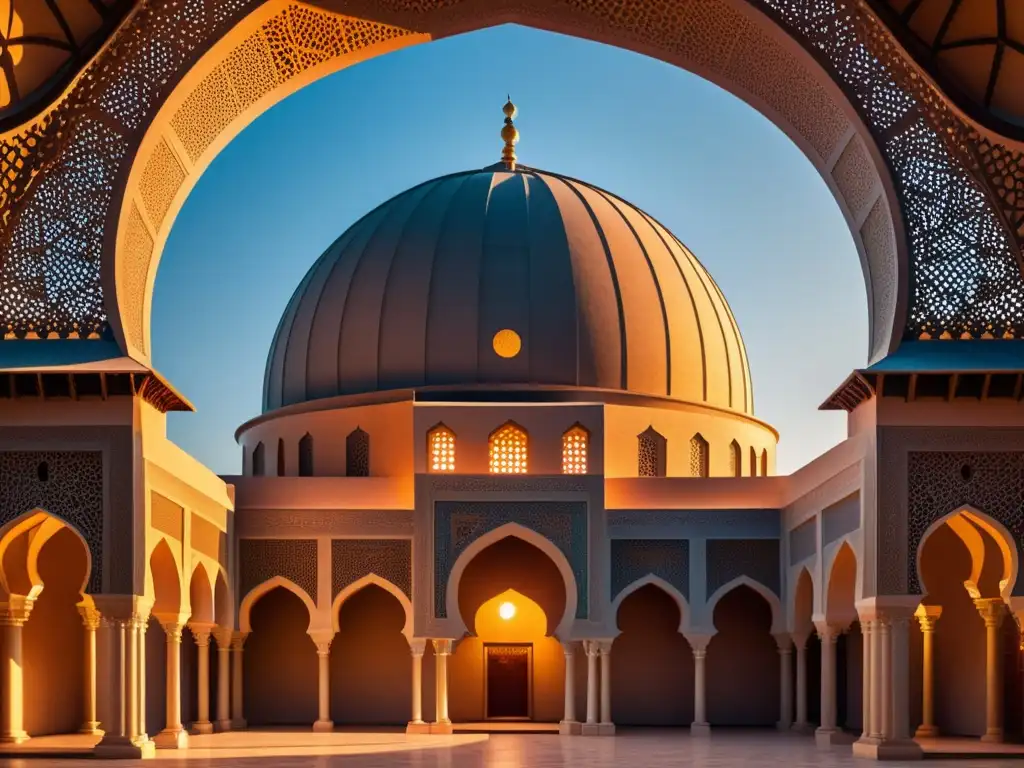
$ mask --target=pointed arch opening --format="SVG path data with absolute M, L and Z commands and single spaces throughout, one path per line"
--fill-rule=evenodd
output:
M 758 456 L 756 450 L 752 445 L 749 450 L 749 472 L 751 477 L 755 477 L 758 476 Z
M 768 453 L 766 449 L 762 449 L 760 457 L 760 475 L 765 477 L 769 475 L 768 468 Z
M 314 474 L 314 444 L 312 435 L 307 433 L 300 439 L 298 448 L 299 468 L 299 477 L 312 477 Z
M 430 429 L 427 434 L 428 464 L 430 472 L 439 473 L 454 472 L 456 467 L 456 437 L 454 432 L 441 422 Z
M 743 473 L 742 468 L 742 449 L 737 441 L 733 440 L 730 445 L 730 475 L 734 477 L 742 477 Z
M 586 474 L 588 465 L 589 431 L 578 422 L 562 435 L 562 474 Z
M 489 469 L 492 474 L 526 474 L 528 470 L 528 435 L 525 429 L 512 421 L 508 421 L 489 435 Z
M 652 425 L 638 435 L 638 476 L 643 477 L 665 477 L 667 473 L 667 441 L 665 437 L 655 430 Z
M 252 476 L 261 477 L 265 475 L 265 450 L 263 442 L 259 441 L 255 446 L 252 453 Z
M 346 436 L 346 475 L 352 477 L 370 477 L 370 434 L 358 427 Z
M 863 665 L 864 639 L 855 605 L 857 594 L 858 570 L 858 559 L 855 550 L 849 541 L 844 537 L 827 565 L 827 578 L 824 593 L 824 613 L 827 623 L 843 628 L 843 632 L 836 641 L 835 655 L 837 679 L 837 694 L 836 723 L 846 731 L 855 732 L 862 728 Z
M 695 477 L 706 478 L 710 476 L 710 447 L 708 442 L 701 433 L 697 433 L 690 439 L 690 453 L 689 468 L 691 477 Z
M 276 473 L 278 477 L 282 477 L 286 475 L 286 465 L 285 444 L 283 438 L 279 438 L 277 442 L 277 453 L 276 455 L 277 469 Z

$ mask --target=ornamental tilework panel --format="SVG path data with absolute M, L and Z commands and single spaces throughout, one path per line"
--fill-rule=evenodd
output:
M 763 585 L 779 596 L 780 590 L 780 549 L 778 540 L 770 539 L 748 539 L 716 540 L 707 540 L 707 585 L 706 590 L 709 597 L 717 590 L 739 576 L 745 576 Z
M 1020 554 L 1024 540 L 1024 452 L 909 452 L 907 456 L 908 486 L 907 523 L 907 549 L 906 553 L 908 594 L 920 594 L 922 590 L 918 577 L 916 564 L 918 547 L 925 532 L 933 522 L 962 506 L 969 505 L 1002 523 L 1012 534 Z M 1018 578 L 1013 594 L 1024 594 L 1024 579 Z
M 103 457 L 100 451 L 57 452 L 53 451 L 26 451 L 22 452 L 0 452 L 0 526 L 34 509 L 39 509 L 54 515 L 74 526 L 87 542 L 92 559 L 92 567 L 87 588 L 89 593 L 100 593 L 102 588 L 103 544 Z M 41 480 L 40 464 L 46 462 L 46 480 Z
M 480 536 L 507 523 L 516 523 L 537 532 L 553 543 L 567 558 L 576 580 L 577 596 L 576 618 L 585 618 L 588 614 L 587 587 L 588 581 L 587 502 L 578 501 L 490 502 L 462 501 L 436 501 L 434 512 L 434 583 L 435 617 L 446 618 L 446 589 L 452 568 L 461 553 Z
M 254 588 L 266 581 L 277 576 L 285 577 L 304 590 L 311 599 L 317 600 L 317 540 L 283 539 L 244 539 L 239 542 L 239 564 L 240 594 L 243 598 Z
M 648 575 L 657 576 L 677 589 L 685 598 L 689 599 L 689 540 L 678 540 L 613 539 L 611 543 L 611 599 L 614 600 L 624 589 L 637 580 Z
M 332 543 L 331 551 L 332 555 L 332 597 L 336 597 L 344 588 L 371 573 L 389 581 L 403 591 L 406 596 L 411 598 L 411 540 L 403 539 L 334 539 Z

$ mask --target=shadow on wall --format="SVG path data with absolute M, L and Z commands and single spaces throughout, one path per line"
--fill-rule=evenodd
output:
M 611 658 L 612 719 L 618 725 L 667 726 L 689 726 L 694 717 L 694 666 L 692 650 L 686 639 L 678 632 L 681 616 L 675 600 L 659 587 L 649 584 L 638 589 L 623 600 L 617 613 L 617 624 L 621 633 L 614 641 Z
M 251 725 L 311 725 L 317 718 L 318 686 L 318 661 L 315 647 L 307 632 L 310 618 L 306 607 L 300 598 L 283 588 L 277 587 L 260 597 L 251 610 L 252 632 L 246 641 L 243 658 L 244 670 L 243 696 L 246 718 Z M 211 657 L 211 677 L 213 664 Z
M 706 662 L 707 710 L 708 721 L 713 725 L 748 726 L 774 726 L 779 718 L 779 701 L 780 661 L 776 643 L 770 632 L 772 619 L 770 606 L 762 596 L 748 587 L 741 585 L 730 591 L 716 605 L 713 618 L 717 633 L 709 643 Z
M 410 720 L 412 689 L 410 647 L 402 632 L 405 622 L 405 610 L 395 596 L 375 585 L 368 585 L 347 598 L 339 610 L 339 630 L 331 644 L 330 667 L 331 717 L 338 724 L 365 725 L 404 725 Z
M 52 536 L 41 548 L 38 563 L 39 574 L 44 586 L 23 629 L 24 697 L 24 728 L 32 736 L 77 732 L 84 723 L 84 624 L 76 606 L 81 599 L 80 589 L 85 579 L 87 570 L 87 554 L 81 541 L 72 530 L 64 528 Z

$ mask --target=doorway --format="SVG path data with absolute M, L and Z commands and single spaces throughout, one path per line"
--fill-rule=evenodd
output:
M 532 644 L 485 644 L 485 698 L 487 719 L 504 719 L 527 720 L 531 718 Z

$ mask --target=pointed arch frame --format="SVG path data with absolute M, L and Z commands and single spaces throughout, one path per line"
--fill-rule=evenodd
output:
M 618 629 L 618 612 L 623 602 L 630 596 L 641 588 L 649 585 L 657 587 L 673 599 L 680 611 L 680 620 L 677 631 L 685 636 L 690 631 L 692 623 L 692 614 L 689 602 L 686 598 L 677 588 L 660 577 L 651 572 L 635 580 L 622 589 L 614 598 L 611 603 L 609 620 L 616 629 L 616 634 L 621 633 Z
M 414 616 L 412 603 L 407 595 L 394 583 L 374 573 L 370 573 L 348 585 L 334 597 L 331 607 L 331 622 L 334 633 L 340 632 L 340 610 L 347 599 L 368 586 L 378 586 L 396 598 L 401 605 L 405 614 L 405 622 L 401 633 L 407 640 L 411 640 L 413 633 Z
M 784 631 L 783 611 L 779 597 L 771 590 L 761 583 L 744 574 L 735 578 L 718 588 L 708 599 L 705 608 L 706 620 L 709 626 L 714 627 L 714 611 L 721 599 L 730 592 L 741 586 L 746 586 L 761 595 L 770 605 L 772 619 L 770 633 L 775 634 Z
M 29 581 L 32 586 L 30 597 L 36 597 L 42 590 L 44 585 L 38 573 L 38 556 L 46 542 L 65 527 L 72 531 L 81 543 L 86 553 L 86 563 L 85 576 L 79 591 L 82 596 L 87 599 L 88 587 L 92 577 L 94 563 L 92 551 L 86 538 L 76 526 L 62 516 L 37 507 L 24 512 L 0 527 L 0 565 L 10 544 L 20 535 L 39 525 L 47 525 L 47 535 L 41 539 L 37 536 L 26 555 L 26 567 Z M 4 569 L 0 566 L 0 585 L 6 593 L 11 594 Z
M 285 589 L 297 596 L 306 607 L 310 621 L 304 631 L 308 632 L 316 617 L 316 604 L 306 592 L 291 580 L 283 576 L 275 576 L 254 587 L 242 598 L 239 608 L 239 630 L 244 633 L 252 632 L 251 619 L 251 612 L 254 605 L 265 595 L 274 589 L 280 587 Z

